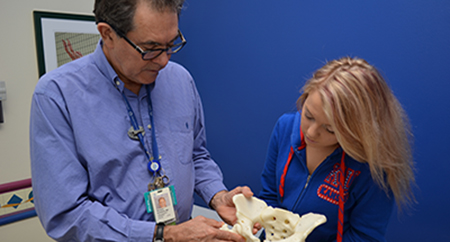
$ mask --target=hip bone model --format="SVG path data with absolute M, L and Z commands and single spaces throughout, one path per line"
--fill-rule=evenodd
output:
M 226 223 L 220 229 L 237 233 L 245 237 L 247 242 L 257 242 L 261 241 L 257 237 L 253 235 L 252 230 L 255 223 L 260 223 L 262 227 L 264 227 L 266 234 L 266 242 L 274 242 L 278 241 L 289 242 L 304 242 L 307 236 L 318 226 L 326 222 L 326 216 L 319 214 L 309 213 L 302 216 L 283 209 L 275 208 L 269 206 L 263 201 L 255 197 L 249 198 L 245 198 L 243 194 L 238 194 L 233 197 L 233 201 L 237 210 L 236 215 L 238 220 L 236 224 L 230 229 Z

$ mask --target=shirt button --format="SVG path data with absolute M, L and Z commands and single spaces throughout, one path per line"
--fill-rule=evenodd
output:
M 120 84 L 120 82 L 118 81 L 116 81 L 116 85 L 119 86 Z
M 147 128 L 148 126 L 148 129 L 150 129 L 152 128 L 151 124 L 148 124 Z

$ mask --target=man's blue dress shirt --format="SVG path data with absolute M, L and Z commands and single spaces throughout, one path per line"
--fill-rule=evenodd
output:
M 155 224 L 153 214 L 146 212 L 144 197 L 151 175 L 147 168 L 147 160 L 139 140 L 132 140 L 127 134 L 131 124 L 121 92 L 125 93 L 139 123 L 145 130 L 145 142 L 150 153 L 152 138 L 146 88 L 142 87 L 138 96 L 125 88 L 103 53 L 101 40 L 94 53 L 74 61 L 44 75 L 37 84 L 32 101 L 30 128 L 30 143 L 32 178 L 35 205 L 38 216 L 47 232 L 53 238 L 63 241 L 152 241 Z M 162 167 L 175 188 L 177 204 L 175 208 L 180 223 L 188 220 L 192 211 L 194 190 L 208 203 L 216 192 L 226 189 L 223 184 L 221 171 L 211 158 L 206 146 L 205 128 L 201 101 L 191 75 L 181 66 L 170 61 L 151 87 L 151 97 L 153 106 L 156 137 Z

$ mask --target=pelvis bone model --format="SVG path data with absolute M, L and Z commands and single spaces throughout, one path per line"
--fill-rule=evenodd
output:
M 290 242 L 304 242 L 306 238 L 312 231 L 316 227 L 326 222 L 326 217 L 323 215 L 311 213 L 306 214 L 300 217 L 299 215 L 283 209 L 274 208 L 268 205 L 263 201 L 254 197 L 250 198 L 246 198 L 241 194 L 233 196 L 233 201 L 236 207 L 237 211 L 236 215 L 238 220 L 236 224 L 230 229 L 226 223 L 220 229 L 237 233 L 245 237 L 247 242 L 257 242 L 261 241 L 257 237 L 253 235 L 252 231 L 254 224 L 258 222 L 265 228 L 266 234 L 266 242 L 273 242 L 277 241 Z

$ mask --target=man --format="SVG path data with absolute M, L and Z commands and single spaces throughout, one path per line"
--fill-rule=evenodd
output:
M 184 46 L 185 40 L 178 28 L 178 16 L 184 0 L 96 0 L 94 11 L 101 39 L 94 53 L 71 62 L 43 76 L 36 87 L 32 102 L 30 132 L 31 161 L 33 185 L 36 211 L 49 236 L 60 241 L 189 241 L 244 241 L 240 235 L 219 230 L 221 222 L 201 217 L 189 220 L 192 209 L 194 191 L 207 202 L 228 224 L 236 223 L 235 209 L 231 199 L 236 193 L 243 193 L 248 197 L 254 195 L 248 187 L 238 187 L 228 192 L 223 184 L 220 170 L 205 147 L 205 135 L 202 105 L 193 80 L 189 73 L 178 64 L 169 61 L 170 56 Z M 151 192 L 165 192 L 172 195 L 176 225 L 164 225 L 167 221 L 155 223 L 156 215 L 147 201 Z
M 158 199 L 159 207 L 161 208 L 165 208 L 166 206 L 166 201 L 164 197 L 162 196 Z

